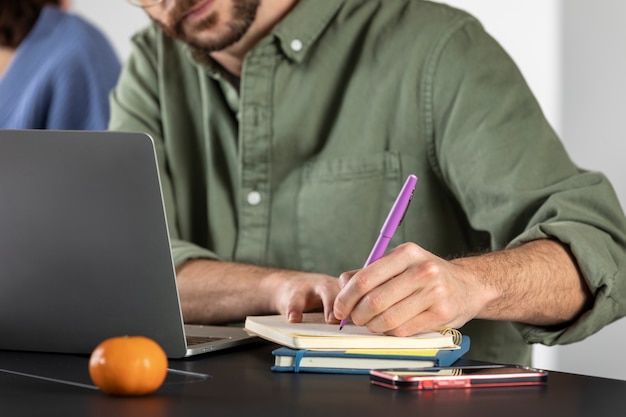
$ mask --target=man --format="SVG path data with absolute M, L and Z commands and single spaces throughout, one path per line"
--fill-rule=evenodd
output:
M 529 343 L 570 343 L 584 338 L 624 314 L 626 220 L 606 177 L 574 167 L 512 61 L 472 16 L 446 6 L 419 0 L 181 0 L 161 2 L 144 9 L 156 24 L 134 37 L 135 48 L 112 98 L 112 129 L 148 132 L 155 139 L 185 321 L 194 322 L 229 322 L 254 314 L 280 313 L 297 322 L 303 311 L 322 308 L 330 324 L 347 317 L 373 331 L 401 336 L 456 326 L 473 339 L 469 357 L 511 363 L 530 363 Z M 384 257 L 358 272 L 397 193 L 409 172 L 420 177 L 410 209 Z

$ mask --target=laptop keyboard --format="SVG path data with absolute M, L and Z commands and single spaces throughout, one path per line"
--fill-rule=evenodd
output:
M 219 337 L 199 336 L 192 336 L 186 335 L 186 338 L 187 346 L 192 346 L 201 344 L 211 342 L 219 341 L 224 339 L 223 337 Z

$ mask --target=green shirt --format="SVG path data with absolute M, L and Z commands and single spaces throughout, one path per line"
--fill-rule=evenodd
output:
M 567 328 L 544 328 L 505 322 L 471 321 L 461 330 L 471 337 L 470 359 L 529 364 L 531 343 L 568 343 L 582 339 L 625 313 L 626 221 L 609 182 L 602 174 L 582 171 L 572 163 L 512 60 L 471 15 L 443 5 L 417 0 L 302 0 L 246 57 L 240 80 L 235 80 L 209 64 L 196 61 L 188 47 L 165 36 L 155 25 L 134 36 L 134 49 L 112 98 L 111 129 L 148 132 L 155 140 L 175 262 L 202 257 L 331 274 L 362 267 L 395 196 L 410 172 L 419 176 L 416 192 L 402 225 L 389 246 L 411 241 L 444 258 L 510 247 L 538 238 L 554 238 L 569 245 L 595 297 L 595 307 Z

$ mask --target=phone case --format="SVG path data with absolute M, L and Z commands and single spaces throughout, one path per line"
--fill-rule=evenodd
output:
M 518 366 L 505 366 L 496 365 L 490 366 L 445 367 L 416 369 L 400 369 L 374 370 L 370 371 L 370 380 L 372 384 L 392 389 L 431 390 L 449 388 L 497 387 L 506 386 L 533 386 L 545 384 L 547 380 L 547 371 L 533 368 Z

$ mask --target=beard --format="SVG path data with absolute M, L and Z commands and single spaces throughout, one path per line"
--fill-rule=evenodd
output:
M 226 24 L 226 29 L 219 34 L 210 38 L 199 36 L 204 32 L 215 28 L 219 22 L 220 16 L 215 12 L 190 26 L 185 26 L 184 18 L 192 8 L 203 0 L 179 0 L 171 11 L 169 11 L 171 25 L 166 25 L 156 19 L 152 19 L 168 36 L 181 40 L 189 45 L 195 50 L 206 53 L 222 50 L 239 41 L 247 32 L 255 19 L 260 0 L 232 0 L 232 17 Z

